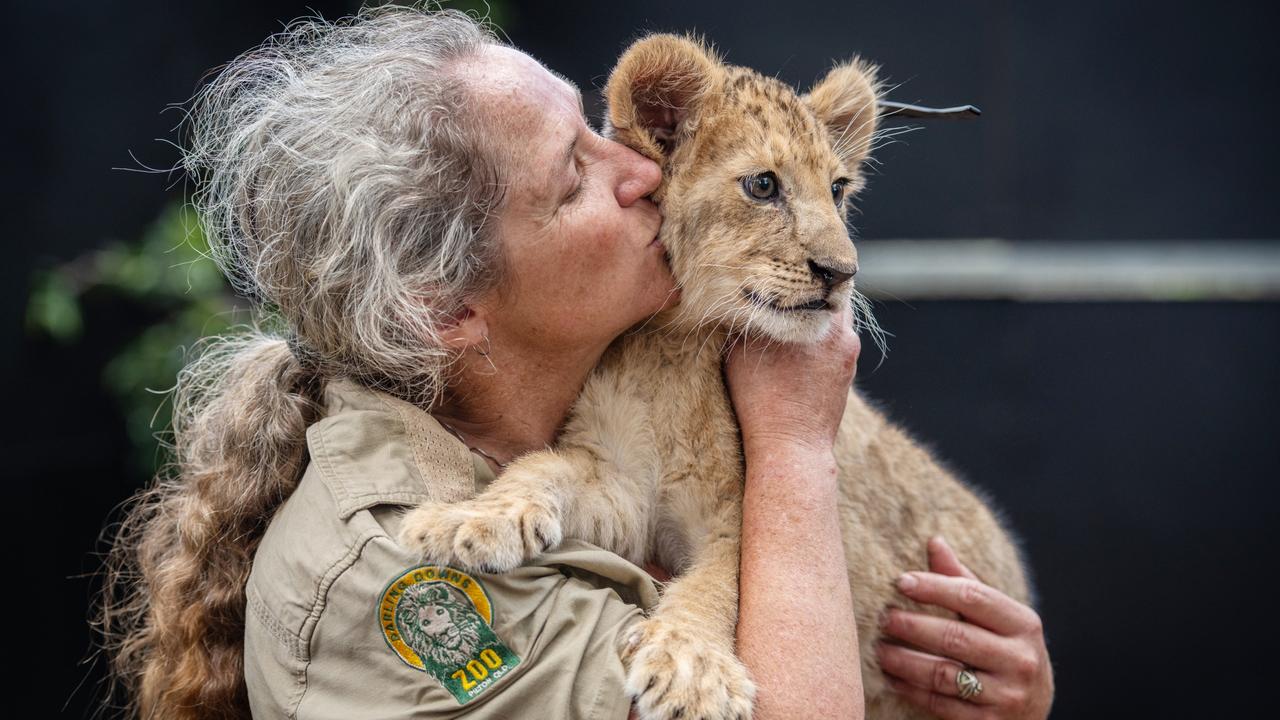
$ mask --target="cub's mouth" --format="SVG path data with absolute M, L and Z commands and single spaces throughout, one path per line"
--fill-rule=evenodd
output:
M 830 309 L 830 304 L 824 296 L 804 303 L 786 306 L 780 304 L 775 300 L 769 299 L 750 290 L 744 290 L 743 295 L 754 305 L 772 310 L 781 313 L 792 313 Z

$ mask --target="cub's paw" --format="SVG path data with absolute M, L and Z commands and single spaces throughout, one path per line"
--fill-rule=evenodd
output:
M 522 498 L 493 498 L 448 504 L 440 503 L 424 503 L 405 516 L 400 535 L 401 542 L 408 547 L 420 551 L 425 559 L 445 564 L 454 564 L 466 569 L 492 573 L 506 572 L 562 541 L 562 529 L 559 514 L 547 506 Z
M 403 517 L 399 538 L 400 543 L 411 550 L 417 551 L 427 560 L 444 564 L 451 564 L 455 562 L 453 551 L 454 540 L 458 528 L 467 516 L 460 507 L 465 503 L 450 504 L 425 502 L 410 511 Z
M 626 689 L 635 700 L 636 713 L 643 720 L 748 720 L 751 715 L 755 689 L 745 667 L 732 652 L 732 648 L 709 638 L 698 628 L 666 619 L 659 615 L 636 624 L 627 635 L 620 650 L 627 668 Z

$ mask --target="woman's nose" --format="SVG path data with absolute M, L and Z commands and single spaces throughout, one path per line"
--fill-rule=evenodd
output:
M 630 206 L 640 199 L 652 194 L 658 187 L 662 178 L 662 171 L 658 164 L 629 148 L 619 145 L 621 156 L 622 169 L 615 190 L 618 204 L 623 207 Z

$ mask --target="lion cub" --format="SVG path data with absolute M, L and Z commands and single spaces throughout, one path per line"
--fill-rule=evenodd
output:
M 402 540 L 432 560 L 492 571 L 506 571 L 570 535 L 609 549 L 638 564 L 654 558 L 677 574 L 652 616 L 636 624 L 619 648 L 628 671 L 627 686 L 643 719 L 750 717 L 754 686 L 734 653 L 743 472 L 738 430 L 721 374 L 721 354 L 730 332 L 754 332 L 787 342 L 817 342 L 851 297 L 857 257 L 843 221 L 847 197 L 863 185 L 861 169 L 877 124 L 877 87 L 873 68 L 857 59 L 836 67 L 806 95 L 746 68 L 725 65 L 701 44 L 678 36 L 654 35 L 636 42 L 620 59 L 606 87 L 612 136 L 661 164 L 665 181 L 654 198 L 663 208 L 662 238 L 683 296 L 680 304 L 614 343 L 584 389 L 556 450 L 527 454 L 511 465 L 483 494 L 463 503 L 422 505 L 406 516 Z M 919 715 L 888 691 L 872 650 L 880 635 L 876 620 L 887 605 L 907 605 L 891 584 L 906 569 L 926 569 L 926 540 L 940 532 L 983 580 L 1024 601 L 1028 590 L 1016 549 L 984 504 L 851 390 L 837 445 L 844 541 L 855 605 L 869 717 L 904 718 Z M 697 658 L 701 672 L 677 672 L 679 660 Z

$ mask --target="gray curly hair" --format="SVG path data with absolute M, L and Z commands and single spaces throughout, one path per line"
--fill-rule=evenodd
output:
M 161 718 L 249 718 L 243 673 L 244 590 L 254 552 L 270 517 L 296 486 L 306 462 L 305 429 L 323 414 L 322 392 L 327 378 L 345 375 L 428 408 L 440 396 L 452 354 L 440 340 L 441 325 L 464 304 L 502 280 L 503 261 L 493 221 L 503 202 L 500 158 L 480 140 L 484 133 L 470 104 L 462 64 L 497 40 L 488 28 L 459 12 L 385 6 L 332 23 L 316 18 L 303 19 L 226 65 L 196 96 L 189 118 L 192 135 L 183 163 L 198 182 L 194 198 L 217 262 L 234 287 L 288 327 L 294 341 L 258 329 L 205 341 L 202 352 L 180 373 L 173 397 L 172 461 L 134 498 L 114 537 L 95 620 L 130 715 Z
M 442 372 L 451 357 L 439 339 L 440 322 L 500 279 L 503 259 L 490 221 L 503 200 L 499 167 L 467 105 L 466 81 L 455 70 L 459 62 L 496 40 L 486 28 L 458 12 L 425 13 L 392 6 L 361 12 L 352 23 L 299 22 L 234 62 L 199 95 L 192 113 L 193 142 L 185 154 L 184 166 L 201 181 L 194 199 L 211 240 L 214 258 L 239 292 L 276 308 L 295 333 L 307 359 L 329 372 L 351 374 L 426 406 L 440 393 Z

